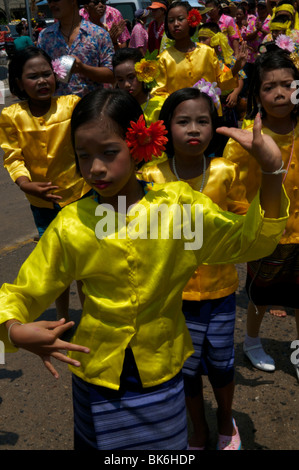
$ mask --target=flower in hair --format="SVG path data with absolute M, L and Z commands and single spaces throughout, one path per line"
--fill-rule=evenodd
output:
M 142 82 L 144 82 L 151 87 L 156 84 L 155 80 L 159 74 L 159 68 L 157 60 L 158 50 L 156 50 L 151 53 L 147 50 L 143 59 L 135 64 L 135 68 L 137 79 Z
M 52 65 L 54 73 L 56 74 L 58 78 L 64 79 L 66 77 L 67 73 L 67 71 L 63 65 L 62 65 L 60 60 L 58 59 L 56 59 L 52 61 Z
M 198 88 L 201 92 L 206 94 L 211 98 L 215 105 L 217 109 L 220 107 L 220 100 L 219 96 L 221 95 L 221 89 L 216 86 L 218 84 L 215 82 L 211 83 L 202 78 L 202 79 L 197 82 L 193 87 Z
M 166 138 L 167 131 L 164 124 L 161 120 L 151 123 L 149 127 L 146 127 L 144 116 L 141 114 L 137 122 L 131 121 L 130 123 L 131 127 L 127 131 L 125 140 L 130 150 L 132 156 L 137 163 L 143 160 L 146 162 L 151 160 L 152 156 L 159 157 L 165 149 L 165 146 L 167 142 L 167 136 Z
M 190 27 L 194 27 L 198 26 L 201 22 L 202 21 L 202 17 L 198 10 L 197 10 L 194 8 L 190 10 L 188 14 L 187 20 Z
M 278 47 L 291 53 L 294 52 L 295 48 L 295 46 L 293 41 L 289 36 L 280 34 L 277 38 L 276 37 L 275 43 Z

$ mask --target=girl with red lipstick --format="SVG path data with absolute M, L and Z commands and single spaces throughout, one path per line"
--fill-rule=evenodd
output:
M 136 163 L 162 151 L 165 144 L 165 127 L 161 121 L 146 128 L 141 108 L 135 99 L 127 92 L 113 89 L 95 91 L 84 97 L 75 109 L 71 121 L 72 135 L 78 166 L 83 177 L 96 191 L 96 196 L 88 197 L 67 206 L 57 216 L 21 269 L 14 285 L 4 284 L 0 290 L 0 337 L 5 343 L 6 351 L 15 351 L 16 347 L 24 348 L 40 356 L 49 371 L 58 378 L 51 357 L 68 363 L 73 375 L 75 450 L 187 450 L 187 425 L 182 367 L 185 361 L 193 352 L 192 342 L 181 309 L 182 290 L 197 266 L 203 263 L 239 262 L 271 250 L 282 232 L 287 218 L 287 204 L 279 176 L 266 176 L 260 197 L 256 198 L 244 217 L 221 210 L 207 197 L 195 191 L 186 183 L 177 181 L 167 184 L 147 184 L 136 179 Z M 180 211 L 186 203 L 203 210 L 199 231 L 203 230 L 203 246 L 199 249 L 185 249 L 185 225 L 182 221 L 177 225 L 181 236 L 151 236 L 152 220 L 162 207 L 178 207 Z M 85 299 L 80 322 L 70 343 L 59 338 L 62 333 L 72 327 L 73 323 L 34 321 L 72 280 L 82 280 Z M 222 131 L 238 137 L 256 156 L 265 170 L 274 172 L 281 164 L 280 152 L 271 140 L 261 136 L 257 121 L 254 136 L 239 129 Z M 97 228 L 104 216 L 105 225 L 114 222 L 114 231 L 99 234 Z M 134 221 L 145 229 L 137 237 L 133 225 Z M 189 221 L 192 226 L 197 224 L 196 210 Z M 170 211 L 169 227 L 176 222 Z M 63 349 L 69 351 L 68 356 L 62 354 Z
M 219 435 L 218 440 L 218 448 L 222 450 L 237 450 L 242 446 L 237 427 L 232 419 L 232 406 L 234 390 L 234 329 L 236 308 L 235 293 L 238 286 L 238 277 L 236 269 L 232 263 L 227 265 L 200 266 L 190 279 L 183 292 L 183 309 L 196 353 L 186 361 L 183 369 L 187 404 L 194 429 L 194 433 L 189 442 L 191 449 L 208 449 L 209 429 L 205 418 L 204 407 L 202 375 L 208 375 L 218 406 L 217 414 Z M 210 83 L 200 80 L 201 91 L 197 87 L 181 89 L 175 92 L 167 98 L 161 110 L 160 119 L 164 120 L 168 133 L 168 143 L 166 149 L 169 159 L 154 165 L 145 165 L 142 171 L 142 178 L 146 181 L 161 183 L 184 180 L 194 189 L 208 196 L 222 209 L 239 214 L 245 214 L 248 208 L 245 192 L 245 188 L 239 179 L 238 166 L 222 158 L 211 158 L 209 155 L 216 150 L 214 132 L 218 122 L 217 108 L 220 104 L 219 96 Z
M 40 237 L 57 214 L 64 206 L 80 198 L 89 192 L 90 188 L 80 175 L 76 171 L 75 159 L 70 136 L 70 121 L 73 110 L 80 99 L 74 95 L 53 97 L 56 87 L 56 80 L 50 59 L 46 53 L 37 47 L 31 46 L 16 53 L 9 65 L 9 83 L 11 93 L 18 97 L 20 101 L 2 110 L 0 118 L 0 135 L 1 147 L 4 152 L 4 165 L 13 180 L 25 194 L 30 204 L 36 226 Z M 68 307 L 69 295 L 68 290 L 56 300 L 57 318 L 68 317 Z

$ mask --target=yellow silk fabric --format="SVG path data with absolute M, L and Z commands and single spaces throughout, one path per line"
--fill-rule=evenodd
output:
M 206 195 L 222 209 L 241 214 L 245 214 L 248 208 L 248 204 L 245 195 L 245 187 L 240 183 L 238 166 L 222 158 L 207 159 L 210 163 L 206 171 L 205 184 L 202 192 Z M 196 269 L 188 283 L 184 288 L 183 299 L 200 301 L 201 300 L 221 298 L 234 292 L 238 286 L 238 274 L 233 264 L 226 265 L 201 266 Z M 176 181 L 176 176 L 171 172 L 169 160 L 155 165 L 145 165 L 142 169 L 142 178 L 146 181 L 161 183 Z M 202 175 L 185 181 L 195 190 L 199 192 L 202 182 Z
M 145 119 L 147 126 L 148 126 L 153 122 L 157 122 L 155 121 L 159 120 L 159 115 L 162 107 L 165 100 L 165 97 L 156 95 L 156 96 L 151 97 L 149 100 L 142 104 L 142 108 Z
M 81 197 L 91 189 L 82 178 L 76 168 L 74 152 L 72 146 L 70 132 L 70 121 L 73 110 L 80 98 L 74 95 L 53 97 L 50 109 L 44 116 L 34 117 L 31 113 L 27 101 L 19 102 L 3 109 L 0 118 L 0 144 L 4 152 L 4 165 L 14 182 L 21 176 L 27 176 L 31 181 L 40 182 L 49 182 L 60 187 L 55 193 L 63 198 L 58 202 L 61 207 Z M 52 208 L 53 204 L 35 196 L 26 194 L 27 198 L 32 205 L 39 207 Z
M 7 339 L 7 330 L 3 322 L 13 318 L 25 323 L 37 318 L 70 284 L 72 280 L 82 280 L 85 299 L 81 320 L 72 340 L 75 343 L 87 346 L 91 349 L 89 354 L 70 352 L 70 356 L 82 362 L 80 368 L 70 367 L 72 372 L 88 382 L 118 390 L 126 348 L 131 346 L 143 385 L 147 387 L 162 383 L 174 376 L 180 371 L 186 358 L 193 353 L 192 343 L 181 309 L 182 291 L 197 266 L 203 263 L 215 264 L 243 262 L 270 254 L 274 249 L 283 231 L 288 213 L 288 200 L 282 192 L 281 219 L 265 219 L 259 204 L 259 196 L 254 200 L 245 217 L 222 211 L 207 196 L 192 190 L 187 183 L 176 182 L 162 185 L 153 185 L 139 203 L 144 208 L 137 216 L 135 205 L 126 216 L 125 225 L 105 238 L 100 239 L 95 236 L 95 231 L 100 219 L 94 212 L 101 208 L 95 199 L 88 197 L 67 206 L 56 217 L 22 267 L 14 284 L 3 284 L 0 293 L 0 339 L 5 341 L 6 351 L 14 349 Z M 203 205 L 203 218 L 196 231 L 203 230 L 203 246 L 196 250 L 186 249 L 183 222 L 179 225 L 182 237 L 165 239 L 150 237 L 150 222 L 161 204 L 170 207 L 174 204 L 180 207 Z M 145 221 L 145 238 L 133 239 L 134 231 L 132 224 L 135 220 L 141 227 Z M 107 209 L 113 220 L 120 215 Z M 191 226 L 197 226 L 192 209 Z M 171 226 L 174 221 L 169 210 Z
M 299 123 L 295 128 L 295 138 L 293 154 L 288 173 L 284 181 L 284 186 L 290 202 L 290 215 L 287 223 L 285 232 L 279 242 L 283 244 L 292 243 L 299 243 Z M 247 198 L 250 202 L 256 194 L 260 186 L 261 180 L 261 175 L 260 168 L 255 159 L 238 144 L 230 138 L 224 150 L 223 156 L 239 165 L 240 169 L 240 178 L 246 187 Z M 292 149 L 293 137 L 292 131 L 286 135 L 276 134 L 269 129 L 264 127 L 262 130 L 263 133 L 270 135 L 280 148 L 285 169 L 287 168 Z M 248 127 L 245 129 L 252 130 L 253 125 L 247 121 Z
M 234 88 L 238 85 L 238 78 L 233 76 L 230 69 L 224 72 L 221 69 L 216 53 L 212 47 L 198 43 L 193 51 L 188 53 L 182 53 L 172 46 L 163 51 L 159 57 L 159 67 L 160 73 L 156 81 L 158 85 L 152 89 L 152 94 L 162 95 L 167 96 L 177 90 L 186 87 L 191 87 L 202 78 L 210 82 L 217 82 L 217 85 L 223 90 L 230 90 Z

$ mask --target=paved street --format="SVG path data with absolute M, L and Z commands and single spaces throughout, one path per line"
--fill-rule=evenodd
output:
M 245 328 L 247 297 L 244 291 L 245 265 L 238 267 L 240 275 L 240 287 L 237 294 L 238 309 L 237 314 L 235 339 L 236 353 L 236 387 L 233 413 L 239 428 L 244 450 L 298 450 L 299 422 L 299 388 L 290 359 L 290 342 L 295 339 L 295 320 L 291 311 L 285 319 L 279 319 L 267 314 L 262 329 L 266 350 L 275 358 L 277 369 L 274 373 L 269 374 L 253 369 L 241 352 Z M 56 363 L 61 376 L 59 380 L 55 380 L 44 368 L 39 358 L 27 352 L 20 351 L 15 354 L 6 354 L 4 365 L 0 365 L 0 450 L 67 450 L 73 448 L 72 427 L 71 380 L 67 367 L 63 364 Z M 34 248 L 33 238 L 36 232 L 28 202 L 0 164 L 0 284 L 13 281 L 22 263 Z M 216 404 L 209 384 L 206 379 L 204 390 L 208 420 L 211 430 L 211 449 L 215 449 L 217 437 L 215 412 Z M 71 300 L 71 317 L 76 321 L 81 317 L 77 294 L 72 285 Z M 42 317 L 48 319 L 55 319 L 55 310 L 52 304 Z M 13 101 L 9 98 L 7 105 Z

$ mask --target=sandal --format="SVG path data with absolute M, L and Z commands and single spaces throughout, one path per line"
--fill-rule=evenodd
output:
M 236 429 L 236 434 L 232 436 L 227 436 L 219 434 L 218 437 L 217 450 L 241 450 L 241 441 L 237 426 L 236 425 L 234 418 L 233 420 L 233 424 L 235 431 Z

